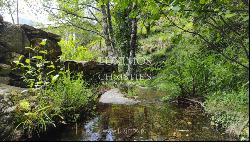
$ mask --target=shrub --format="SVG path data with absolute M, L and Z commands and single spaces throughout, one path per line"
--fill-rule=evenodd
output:
M 168 101 L 168 100 L 175 99 L 179 97 L 200 97 L 204 98 L 206 104 L 205 107 L 208 112 L 213 115 L 213 121 L 221 125 L 225 128 L 236 128 L 238 135 L 244 131 L 244 127 L 248 128 L 248 109 L 249 111 L 248 104 L 249 104 L 248 97 L 248 89 L 244 85 L 248 81 L 249 71 L 245 68 L 231 61 L 226 59 L 222 55 L 210 50 L 203 48 L 201 44 L 194 39 L 190 39 L 187 35 L 185 38 L 176 43 L 172 51 L 167 53 L 167 59 L 163 68 L 157 76 L 151 83 L 159 89 L 166 91 L 168 95 L 163 98 Z M 234 50 L 227 49 L 225 54 L 231 54 Z M 248 139 L 248 135 L 242 137 Z
M 93 95 L 92 90 L 87 88 L 81 74 L 76 75 L 72 76 L 71 73 L 63 68 L 56 70 L 54 69 L 56 68 L 51 61 L 47 61 L 43 56 L 35 55 L 29 58 L 20 57 L 20 61 L 16 61 L 16 69 L 20 69 L 22 70 L 21 74 L 22 78 L 29 88 L 31 93 L 26 96 L 17 96 L 13 98 L 14 101 L 17 108 L 15 112 L 15 123 L 19 129 L 22 128 L 25 134 L 29 136 L 35 133 L 39 134 L 41 132 L 45 131 L 49 127 L 54 126 L 59 123 L 72 122 L 76 122 L 80 117 L 80 113 L 82 116 L 84 111 L 89 111 L 92 109 L 92 105 L 88 105 L 95 100 L 95 96 Z M 39 48 L 29 48 L 40 53 Z
M 97 55 L 95 54 L 98 54 L 90 51 L 89 50 L 89 49 L 85 47 L 80 45 L 79 47 L 76 42 L 76 40 L 75 42 L 71 36 L 69 39 L 69 40 L 65 41 L 67 40 L 61 40 L 59 43 L 60 47 L 61 45 L 62 52 L 61 59 L 64 60 L 75 60 L 79 61 L 86 60 L 93 60 Z
M 64 116 L 68 116 L 66 118 L 71 121 L 73 119 L 72 116 L 77 113 L 80 113 L 89 109 L 88 106 L 89 102 L 93 101 L 94 97 L 91 89 L 86 88 L 87 84 L 84 81 L 81 75 L 79 74 L 76 76 L 71 76 L 70 72 L 68 71 L 67 71 L 62 73 L 61 72 L 61 76 L 56 83 L 55 83 L 47 89 L 45 91 L 43 96 L 50 98 L 51 98 L 55 105 L 59 106 L 61 112 Z
M 249 134 L 245 134 L 243 133 L 244 129 L 248 124 L 249 118 L 248 114 L 249 110 L 249 103 L 248 96 L 249 92 L 248 88 L 244 87 L 243 87 L 238 91 L 218 91 L 208 96 L 208 97 L 205 103 L 206 109 L 206 111 L 213 115 L 212 120 L 212 121 L 215 125 L 222 124 L 223 124 L 222 127 L 226 129 L 232 133 L 236 135 L 240 135 L 242 133 L 242 138 L 249 138 Z
M 64 72 L 60 72 L 60 76 L 56 82 L 47 86 L 42 89 L 36 91 L 33 97 L 37 98 L 35 100 L 27 98 L 16 102 L 18 107 L 15 116 L 16 120 L 17 128 L 22 128 L 26 135 L 32 135 L 35 131 L 38 135 L 41 132 L 46 131 L 47 127 L 54 126 L 59 123 L 71 122 L 75 122 L 80 118 L 80 114 L 82 114 L 86 111 L 90 111 L 92 108 L 90 104 L 95 98 L 91 90 L 87 88 L 85 83 L 80 75 L 73 77 L 71 76 L 69 71 Z
M 161 71 L 153 81 L 152 83 L 157 86 L 160 90 L 163 90 L 169 92 L 169 96 L 167 98 L 171 99 L 171 98 L 179 96 L 185 96 L 189 97 L 196 96 L 206 93 L 207 89 L 208 77 L 210 73 L 208 66 L 206 66 L 204 58 L 202 55 L 199 51 L 199 47 L 193 45 L 193 43 L 187 39 L 183 40 L 176 45 L 173 49 L 166 53 L 167 55 L 167 59 L 164 63 L 164 67 Z
M 24 84 L 21 86 L 25 86 L 31 88 L 38 88 L 48 84 L 56 78 L 54 77 L 60 69 L 60 66 L 56 66 L 56 61 L 49 61 L 46 56 L 47 56 L 47 50 L 44 50 L 40 47 L 46 44 L 46 40 L 45 40 L 40 43 L 40 46 L 26 47 L 26 49 L 29 53 L 29 57 L 24 57 L 26 56 L 21 55 L 17 61 L 14 61 L 14 65 L 15 65 L 13 69 L 14 74 L 19 75 L 22 80 L 20 81 Z
M 229 61 L 224 59 L 221 55 L 215 53 L 215 52 L 203 49 L 199 42 L 190 39 L 187 37 L 178 42 L 171 52 L 167 52 L 167 60 L 163 62 L 165 64 L 163 68 L 157 76 L 151 83 L 159 88 L 159 89 L 164 90 L 170 95 L 166 98 L 170 99 L 179 96 L 188 97 L 207 96 L 213 92 L 220 91 L 228 91 L 233 90 L 237 91 L 239 87 L 248 81 L 248 71 L 240 66 Z

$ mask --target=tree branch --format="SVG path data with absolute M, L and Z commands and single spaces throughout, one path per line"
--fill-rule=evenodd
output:
M 211 49 L 215 49 L 216 52 L 220 54 L 227 59 L 238 64 L 243 67 L 247 69 L 249 69 L 249 67 L 243 64 L 237 60 L 234 59 L 229 57 L 222 52 L 217 50 L 217 49 L 221 49 L 220 48 L 209 41 L 203 36 L 199 33 L 192 31 L 185 30 L 185 29 L 179 26 L 168 17 L 167 14 L 162 11 L 162 13 L 174 26 L 180 29 L 185 32 L 197 35 L 203 40 L 204 40 Z
M 249 69 L 249 67 L 243 64 L 237 60 L 229 57 L 223 53 L 221 52 L 220 52 L 216 51 L 223 56 L 225 58 L 229 60 L 238 64 L 247 69 Z
M 94 14 L 91 9 L 88 9 L 91 14 L 100 25 L 101 23 L 98 19 Z
M 83 16 L 81 16 L 73 12 L 69 11 L 65 9 L 56 8 L 50 7 L 44 5 L 44 7 L 51 9 L 58 10 L 58 11 L 62 11 L 69 15 L 74 15 L 72 16 L 78 17 L 84 19 L 93 20 L 99 22 L 94 18 Z
M 166 14 L 167 13 L 162 12 L 163 15 L 166 16 L 167 19 L 176 27 L 180 29 L 185 32 L 197 35 L 202 39 L 208 43 L 210 43 L 205 37 L 198 33 L 197 32 L 185 30 L 185 29 L 179 26 L 174 22 L 173 21 L 173 20 L 169 18 Z
M 229 29 L 230 30 L 236 33 L 237 35 L 241 37 L 243 35 L 234 29 L 230 27 L 233 27 L 229 25 L 224 18 L 220 15 L 220 19 L 223 21 L 226 26 L 227 24 L 227 26 Z M 249 59 L 249 51 L 247 50 L 247 46 L 246 48 L 242 40 L 239 41 L 248 59 Z
M 80 5 L 90 7 L 98 11 L 98 12 L 102 12 L 101 11 L 100 9 L 89 4 L 86 4 L 82 3 L 78 5 Z
M 247 0 L 242 0 L 242 1 L 245 5 L 249 7 L 249 1 Z
M 100 33 L 100 32 L 89 29 L 84 28 L 76 24 L 75 24 L 69 20 L 66 20 L 66 22 L 70 23 L 68 24 L 61 21 L 61 24 L 64 24 L 76 27 L 76 28 L 86 31 L 96 34 L 102 37 L 104 36 Z M 52 12 L 51 13 L 52 15 L 57 18 L 60 19 L 57 15 Z
M 104 37 L 101 33 L 93 30 L 87 29 L 75 24 L 69 20 L 66 21 L 70 24 L 70 25 L 80 29 L 83 30 L 96 34 L 102 37 Z M 65 24 L 65 23 L 64 22 L 64 24 Z

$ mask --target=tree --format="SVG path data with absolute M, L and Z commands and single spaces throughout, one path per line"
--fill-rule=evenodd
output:
M 130 79 L 135 77 L 136 73 L 136 57 L 137 41 L 137 20 L 136 18 L 132 18 L 131 23 L 131 30 L 130 43 L 130 47 L 128 61 L 128 66 L 127 75 L 129 78 Z M 133 9 L 137 8 L 136 7 L 134 3 L 133 5 Z
M 17 19 L 15 20 L 19 21 L 18 14 L 19 10 L 18 9 L 18 1 L 14 0 L 1 0 L 0 3 L 1 10 L 0 11 L 3 12 L 7 11 L 7 14 L 9 14 L 12 20 L 12 23 L 15 24 L 14 12 L 15 14 L 15 12 L 17 13 L 16 17 L 17 15 Z
M 16 0 L 16 8 L 17 6 L 16 11 L 17 23 L 18 25 L 19 23 L 19 4 L 18 0 Z
M 137 39 L 137 27 L 138 29 L 137 23 L 138 19 L 137 18 L 138 15 L 137 2 L 132 0 L 128 1 L 117 0 L 114 4 L 115 6 L 114 13 L 116 28 L 116 39 L 120 52 L 120 57 L 121 55 L 125 59 L 125 66 L 123 70 L 125 72 L 129 79 L 133 79 L 134 76 L 135 78 L 136 68 L 136 61 Z
M 53 3 L 45 1 L 43 3 L 45 10 L 51 14 L 53 20 L 58 21 L 57 23 L 60 25 L 66 25 L 74 27 L 80 30 L 88 32 L 97 36 L 99 36 L 103 38 L 105 42 L 107 48 L 109 52 L 109 56 L 113 56 L 115 51 L 114 35 L 113 32 L 112 21 L 110 11 L 110 2 L 105 0 L 92 0 L 74 1 L 70 1 L 58 0 L 56 1 L 58 5 L 59 6 L 53 6 Z
M 112 20 L 110 10 L 110 1 L 108 0 L 106 1 L 101 1 L 101 5 L 100 8 L 101 6 L 102 16 L 103 32 L 103 33 L 108 52 L 108 56 L 110 57 L 114 56 L 115 52 L 115 45 L 113 31 Z
M 204 42 L 208 49 L 216 52 L 222 56 L 227 60 L 229 60 L 233 63 L 237 64 L 248 70 L 249 68 L 248 63 L 249 65 L 249 47 L 248 43 L 249 39 L 248 28 L 249 30 L 248 19 L 249 14 L 248 5 L 248 1 L 243 0 L 239 1 L 228 1 L 224 0 L 216 2 L 200 0 L 199 2 L 193 1 L 188 2 L 179 0 L 175 1 L 163 2 L 156 0 L 155 1 L 161 8 L 162 6 L 161 12 L 174 26 L 180 29 L 185 32 L 189 33 L 200 38 Z M 189 19 L 189 23 L 185 23 L 189 26 L 181 26 L 181 22 L 180 18 L 184 18 Z

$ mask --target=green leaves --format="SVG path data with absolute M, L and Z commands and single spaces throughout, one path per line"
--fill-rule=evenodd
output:
M 45 46 L 46 44 L 47 39 L 43 39 L 41 43 L 40 44 L 40 45 Z
M 43 40 L 43 42 L 41 44 L 34 47 L 28 47 L 24 48 L 27 49 L 29 54 L 28 53 L 29 56 L 27 57 L 23 56 L 23 55 L 19 57 L 18 61 L 14 61 L 14 62 L 16 66 L 12 71 L 19 72 L 20 75 L 24 84 L 28 87 L 33 88 L 38 88 L 42 86 L 48 86 L 50 82 L 52 79 L 53 74 L 55 74 L 55 70 L 56 68 L 53 63 L 53 61 L 48 61 L 45 55 L 47 55 L 47 50 L 43 50 L 43 48 L 42 46 L 46 44 L 46 40 Z
M 31 47 L 25 47 L 25 49 L 31 50 L 35 50 Z
M 209 0 L 200 0 L 200 4 L 207 4 L 205 3 Z
M 25 62 L 25 63 L 30 64 L 30 59 L 26 59 Z
M 39 51 L 39 53 L 44 54 L 46 55 L 47 53 L 48 55 L 47 50 L 43 50 L 45 51 Z
M 73 40 L 73 38 L 74 37 L 70 36 L 68 41 L 64 40 L 61 40 L 59 43 L 60 47 L 61 45 L 62 52 L 61 59 L 64 60 L 76 60 L 80 61 L 85 60 L 90 60 L 94 59 L 95 56 L 98 56 L 96 52 L 92 51 L 91 51 L 87 48 L 83 46 L 78 46 L 77 48 L 77 41 Z
M 184 28 L 186 30 L 192 29 L 193 27 L 193 22 L 190 22 L 186 24 Z
M 53 77 L 51 81 L 51 83 L 55 83 L 57 80 L 59 76 L 58 74 L 54 76 Z
M 52 63 L 51 65 L 47 66 L 47 68 L 50 68 L 55 69 L 55 67 Z
M 178 5 L 176 6 L 172 6 L 171 9 L 176 12 L 177 12 L 181 9 Z
M 248 16 L 244 16 L 243 21 L 248 21 L 249 19 L 249 14 Z
M 34 56 L 31 58 L 41 60 L 44 58 L 41 56 Z
M 23 99 L 25 100 L 21 100 L 19 104 L 19 109 L 23 111 L 29 111 L 31 109 L 30 104 L 27 100 Z
M 236 16 L 236 13 L 231 13 L 228 9 L 225 14 L 225 18 L 230 18 Z

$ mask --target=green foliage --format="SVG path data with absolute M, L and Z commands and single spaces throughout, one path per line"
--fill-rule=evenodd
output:
M 243 132 L 243 128 L 249 128 L 245 122 L 248 121 L 248 88 L 242 88 L 242 86 L 248 82 L 249 73 L 248 68 L 249 61 L 248 40 L 249 40 L 248 35 L 245 29 L 247 29 L 247 23 L 242 20 L 238 21 L 232 18 L 241 19 L 245 15 L 244 10 L 238 15 L 234 14 L 235 12 L 223 10 L 220 12 L 219 16 L 214 13 L 210 15 L 211 20 L 201 11 L 208 10 L 205 6 L 204 9 L 199 9 L 198 5 L 193 4 L 190 8 L 192 9 L 192 6 L 197 6 L 195 10 L 190 12 L 183 12 L 182 6 L 176 1 L 178 4 L 173 3 L 172 10 L 176 13 L 172 13 L 168 16 L 174 16 L 168 19 L 175 19 L 169 23 L 172 24 L 177 24 L 176 28 L 171 28 L 170 33 L 174 33 L 175 36 L 170 37 L 166 42 L 170 42 L 173 47 L 173 49 L 166 52 L 162 59 L 164 60 L 164 67 L 154 66 L 147 68 L 153 71 L 160 71 L 150 84 L 159 88 L 157 89 L 165 90 L 169 94 L 163 98 L 167 100 L 175 99 L 181 97 L 202 97 L 206 99 L 206 103 L 207 111 L 214 115 L 213 120 L 221 125 L 225 128 L 234 126 L 243 126 L 239 133 Z M 152 58 L 154 63 L 161 63 L 160 58 L 163 55 L 154 53 L 156 58 Z M 235 24 L 242 28 L 230 29 L 236 25 Z M 235 7 L 244 7 L 241 3 Z M 189 18 L 191 17 L 195 19 L 192 22 Z M 182 32 L 193 33 L 191 34 L 185 34 Z M 200 2 L 203 4 L 208 4 L 203 1 Z M 198 14 L 196 16 L 188 14 Z M 164 50 L 161 50 L 157 52 L 160 53 Z M 243 138 L 248 138 L 248 136 L 244 136 Z M 212 5 L 216 7 L 220 5 Z M 234 7 L 226 7 L 230 9 Z M 185 1 L 183 4 L 187 4 Z
M 56 74 L 56 70 L 58 70 L 58 67 L 55 66 L 53 62 L 46 59 L 47 51 L 42 49 L 41 46 L 46 44 L 44 40 L 43 42 L 40 43 L 40 46 L 30 47 L 26 47 L 26 50 L 28 50 L 29 56 L 28 58 L 21 56 L 19 57 L 18 61 L 14 61 L 15 65 L 15 68 L 14 66 L 13 71 L 20 75 L 25 85 L 31 88 L 37 88 L 50 84 L 53 78 Z
M 236 122 L 239 121 L 246 121 L 248 118 L 247 114 L 249 110 L 248 106 L 249 104 L 249 100 L 247 99 L 248 93 L 248 88 L 243 88 L 242 86 L 242 89 L 238 91 L 218 91 L 211 95 L 210 95 L 206 101 L 206 110 L 211 113 L 215 115 L 213 116 L 218 118 L 214 119 L 216 123 L 223 123 L 225 128 L 226 128 L 231 125 L 237 123 L 241 123 L 242 125 L 242 122 Z
M 249 108 L 249 98 L 248 100 L 249 91 L 247 87 L 243 87 L 238 91 L 218 91 L 213 94 L 209 95 L 205 103 L 206 107 L 206 111 L 212 114 L 212 122 L 216 125 L 224 124 L 221 126 L 229 131 L 234 131 L 233 134 L 240 135 L 242 140 L 244 139 L 245 140 L 249 139 L 249 134 L 244 131 L 248 128 L 249 114 L 248 116 Z
M 196 95 L 196 94 L 193 89 L 194 89 L 193 86 L 196 82 L 202 86 L 203 85 L 197 82 L 200 78 L 203 78 L 204 72 L 207 72 L 206 68 L 202 67 L 202 66 L 201 62 L 199 65 L 199 58 L 197 58 L 198 53 L 199 55 L 198 46 L 193 46 L 191 42 L 190 44 L 190 39 L 183 39 L 182 41 L 175 45 L 179 47 L 174 47 L 173 51 L 167 52 L 167 59 L 165 62 L 165 67 L 154 81 L 153 83 L 159 87 L 161 89 L 166 89 L 168 93 L 169 91 L 171 96 L 176 96 L 181 95 L 186 96 L 191 95 L 189 96 Z M 199 88 L 194 88 L 197 89 Z
M 73 77 L 71 76 L 69 71 L 61 72 L 59 77 L 55 83 L 51 84 L 45 88 L 37 90 L 33 90 L 34 94 L 35 95 L 30 98 L 18 101 L 18 97 L 16 102 L 18 107 L 16 111 L 15 116 L 17 128 L 22 128 L 26 135 L 38 134 L 42 132 L 46 131 L 47 127 L 54 127 L 60 123 L 71 122 L 75 122 L 80 119 L 81 114 L 88 111 L 92 110 L 90 103 L 97 99 L 93 95 L 92 90 L 87 88 L 85 83 L 80 75 Z
M 166 89 L 171 94 L 174 96 L 182 95 L 188 97 L 201 96 L 205 96 L 209 94 L 209 92 L 217 91 L 218 90 L 225 91 L 233 89 L 237 90 L 238 87 L 247 81 L 248 72 L 242 67 L 236 64 L 233 64 L 229 61 L 225 61 L 223 57 L 211 51 L 205 51 L 204 49 L 198 47 L 200 46 L 199 42 L 192 41 L 190 38 L 186 37 L 176 44 L 172 51 L 167 53 L 167 59 L 165 62 L 165 67 L 154 81 L 154 84 L 158 86 L 162 89 Z M 173 87 L 174 88 L 179 88 L 174 90 L 180 90 L 178 91 L 173 91 Z
M 74 118 L 70 118 L 75 114 L 80 112 L 87 111 L 88 107 L 88 103 L 92 101 L 93 97 L 92 90 L 87 88 L 85 83 L 79 73 L 77 76 L 72 76 L 69 71 L 67 71 L 62 73 L 61 72 L 61 76 L 56 83 L 55 83 L 44 92 L 46 97 L 51 98 L 52 98 L 54 103 L 53 104 L 58 106 L 59 107 L 61 112 L 68 120 L 72 119 L 71 122 Z
M 98 22 L 100 15 L 99 15 L 95 13 L 95 9 L 91 9 L 91 12 L 93 12 L 95 17 L 97 17 L 97 21 L 95 18 L 94 19 L 92 14 L 90 14 L 87 5 L 92 5 L 96 2 L 92 0 L 70 0 L 72 1 L 59 0 L 53 1 L 43 0 L 42 2 L 45 7 L 43 8 L 50 14 L 49 16 L 50 20 L 52 20 L 56 22 L 58 26 L 55 28 L 51 27 L 51 31 L 52 30 L 61 35 L 67 38 L 70 34 L 74 34 L 76 35 L 76 39 L 80 40 L 82 43 L 86 44 L 90 42 L 93 38 L 97 37 L 96 33 L 97 35 L 99 32 L 99 27 L 100 29 L 101 25 L 94 22 Z M 56 12 L 49 10 L 55 10 L 55 3 L 57 4 L 58 8 Z M 58 22 L 60 21 L 65 21 L 63 22 Z M 87 9 L 85 10 L 82 9 Z
M 84 61 L 93 60 L 97 55 L 97 53 L 92 53 L 94 52 L 89 51 L 89 49 L 85 47 L 80 45 L 78 46 L 76 41 L 71 37 L 70 36 L 69 40 L 62 40 L 59 42 L 59 46 L 60 45 L 62 49 L 62 53 L 61 58 L 63 60 L 74 60 L 81 61 L 86 60 Z
M 28 105 L 31 103 L 27 100 L 21 100 L 18 106 L 20 107 L 15 113 L 15 117 L 16 121 L 15 122 L 17 125 L 16 129 L 21 128 L 26 136 L 30 136 L 34 133 L 36 133 L 38 134 L 46 130 L 48 126 L 55 126 L 54 121 L 50 118 L 51 116 L 51 114 L 50 114 L 52 110 L 51 106 L 42 106 L 41 104 L 31 109 L 27 110 L 22 109 L 22 105 L 25 105 L 22 103 L 24 103 Z
M 29 136 L 33 134 L 38 134 L 42 132 L 46 131 L 47 127 L 55 126 L 59 123 L 72 122 L 76 122 L 80 118 L 80 114 L 85 114 L 82 112 L 88 112 L 92 109 L 92 105 L 90 105 L 96 98 L 93 94 L 91 89 L 86 88 L 87 85 L 80 74 L 74 76 L 73 77 L 69 71 L 64 71 L 63 68 L 56 70 L 54 69 L 56 68 L 51 61 L 47 61 L 45 57 L 39 54 L 46 54 L 46 51 L 42 51 L 39 47 L 34 47 L 36 48 L 28 47 L 32 52 L 30 58 L 25 58 L 21 56 L 19 61 L 16 61 L 16 68 L 15 70 L 19 69 L 22 71 L 21 75 L 23 80 L 27 83 L 28 87 L 30 87 L 30 91 L 24 100 L 22 96 L 16 96 L 16 98 L 13 98 L 14 102 L 17 107 L 15 114 L 15 119 L 14 123 L 17 125 L 17 129 L 23 129 L 25 134 Z M 46 44 L 45 42 L 40 44 Z
M 189 3 L 185 1 L 176 1 L 171 3 L 168 15 L 165 15 L 170 22 L 163 20 L 164 25 L 171 24 L 178 25 L 174 27 L 168 27 L 169 31 L 160 30 L 167 36 L 165 43 L 169 42 L 169 46 L 173 46 L 173 49 L 168 51 L 163 54 L 163 49 L 150 54 L 153 63 L 157 65 L 165 61 L 164 66 L 152 66 L 146 69 L 159 73 L 149 85 L 156 86 L 160 89 L 166 91 L 168 95 L 164 97 L 164 100 L 169 100 L 181 97 L 202 97 L 206 98 L 206 109 L 209 113 L 215 115 L 212 117 L 216 124 L 221 124 L 225 128 L 235 126 L 241 128 L 238 133 L 242 133 L 242 138 L 247 140 L 249 136 L 244 132 L 248 127 L 245 122 L 248 121 L 248 89 L 241 87 L 250 80 L 248 80 L 249 75 L 248 66 L 249 62 L 248 37 L 248 33 L 246 30 L 248 26 L 243 17 L 247 15 L 244 10 L 245 8 L 244 4 L 240 3 L 233 4 L 229 1 L 220 1 L 228 6 L 223 5 L 223 11 L 222 6 L 217 3 L 209 3 L 212 1 L 199 1 L 203 5 L 198 5 L 193 1 Z M 151 37 L 143 40 L 143 46 L 153 47 Z M 218 11 L 214 13 L 203 12 L 211 9 L 208 7 L 220 7 Z M 188 7 L 193 10 L 184 12 L 183 10 Z M 238 8 L 243 10 L 239 12 L 233 10 Z M 183 34 L 184 31 L 193 34 Z M 242 28 L 234 28 L 237 25 Z M 159 32 L 157 35 L 161 35 Z M 172 35 L 167 33 L 173 33 Z
M 134 89 L 128 89 L 127 92 L 128 90 L 127 95 L 129 97 L 133 97 L 137 96 L 137 94 Z
M 239 1 L 225 0 L 214 1 L 210 0 L 193 0 L 191 1 L 178 0 L 110 0 L 111 7 L 111 14 L 115 37 L 112 39 L 115 43 L 119 56 L 128 57 L 131 37 L 131 19 L 137 18 L 138 22 L 138 29 L 145 35 L 144 27 L 148 38 L 140 39 L 140 49 L 138 52 L 140 57 L 149 56 L 152 62 L 144 71 L 138 67 L 139 74 L 145 71 L 150 72 L 155 75 L 153 80 L 144 80 L 137 82 L 140 84 L 155 86 L 162 90 L 166 91 L 168 95 L 163 99 L 168 100 L 180 97 L 202 97 L 206 99 L 206 106 L 207 111 L 214 115 L 214 121 L 222 124 L 227 127 L 235 123 L 240 123 L 247 118 L 248 110 L 248 89 L 244 86 L 249 80 L 249 21 L 249 10 L 248 1 L 244 0 Z M 32 52 L 32 56 L 28 58 L 21 57 L 17 64 L 17 68 L 22 71 L 22 76 L 25 82 L 31 87 L 45 87 L 38 97 L 41 105 L 34 108 L 28 100 L 23 100 L 18 103 L 22 118 L 21 124 L 27 126 L 28 132 L 34 126 L 40 125 L 42 127 L 53 123 L 50 118 L 54 119 L 54 116 L 64 116 L 71 113 L 75 114 L 87 104 L 92 95 L 90 90 L 86 88 L 80 76 L 72 77 L 68 72 L 64 73 L 56 74 L 54 64 L 46 60 L 45 56 L 48 51 L 41 51 L 38 47 L 30 48 Z M 71 1 L 57 0 L 58 10 L 53 16 L 54 20 L 64 21 L 58 28 L 50 29 L 67 36 L 60 43 L 63 53 L 61 60 L 94 60 L 98 55 L 82 45 L 97 45 L 99 41 L 103 44 L 102 33 L 103 27 L 102 12 L 100 8 L 108 0 L 94 1 L 90 0 L 84 1 L 75 0 Z M 42 118 L 38 120 L 32 116 L 38 116 Z M 135 92 L 128 92 L 132 97 Z M 112 82 L 114 87 L 120 85 Z M 70 35 L 76 35 L 74 40 Z M 50 3 L 49 1 L 45 0 L 45 4 Z M 136 9 L 132 6 L 136 3 Z M 154 31 L 149 34 L 150 30 Z

